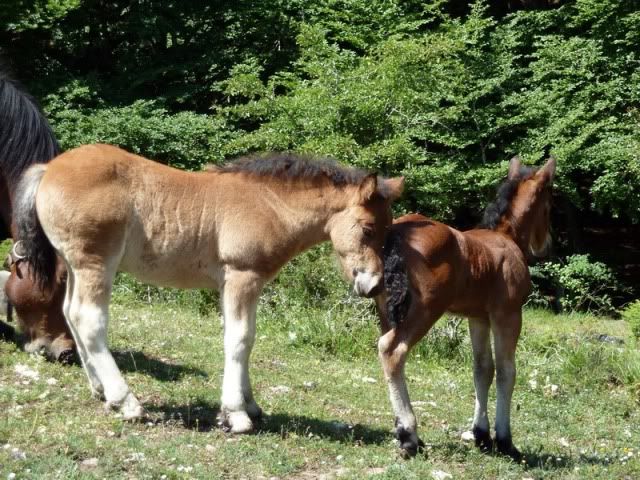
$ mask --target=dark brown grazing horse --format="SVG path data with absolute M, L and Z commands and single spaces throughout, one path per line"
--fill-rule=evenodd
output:
M 7 238 L 15 238 L 15 226 L 12 220 L 15 189 L 24 171 L 33 164 L 47 162 L 61 152 L 51 129 L 35 101 L 14 81 L 5 74 L 0 65 L 0 241 Z M 65 291 L 64 279 L 66 275 L 63 263 L 52 257 L 38 257 L 35 261 L 47 263 L 43 267 L 56 281 L 46 287 L 40 285 L 32 276 L 29 262 L 14 254 L 10 263 L 11 275 L 5 285 L 6 295 L 26 337 L 25 350 L 39 352 L 42 348 L 50 358 L 67 362 L 74 357 L 74 343 L 66 324 L 62 310 Z M 10 337 L 13 331 L 9 325 L 0 322 L 0 331 L 4 337 Z
M 405 455 L 415 455 L 421 445 L 404 375 L 404 367 L 408 352 L 446 311 L 468 318 L 473 352 L 473 370 L 476 399 L 472 428 L 477 446 L 486 451 L 493 449 L 487 410 L 488 391 L 496 371 L 497 399 L 495 430 L 497 451 L 516 458 L 521 455 L 513 445 L 510 424 L 510 408 L 516 373 L 515 352 L 521 328 L 523 306 L 532 288 L 526 258 L 529 251 L 535 255 L 543 254 L 549 243 L 550 208 L 552 185 L 556 163 L 552 158 L 540 169 L 525 168 L 516 157 L 511 162 L 507 179 L 499 189 L 497 200 L 487 207 L 482 227 L 463 232 L 417 214 L 406 215 L 394 221 L 385 242 L 385 293 L 375 297 L 381 319 L 382 337 L 378 340 L 379 356 L 389 388 L 391 402 L 396 416 L 396 436 Z M 495 350 L 495 367 L 489 334 L 493 334 Z

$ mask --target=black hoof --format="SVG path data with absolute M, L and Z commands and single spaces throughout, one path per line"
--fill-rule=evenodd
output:
M 60 353 L 60 354 L 57 359 L 58 362 L 64 365 L 69 365 L 76 364 L 78 360 L 76 354 L 76 353 L 73 349 L 69 349 Z
M 7 341 L 14 341 L 15 339 L 15 329 L 11 326 L 1 321 L 0 322 L 0 339 Z
M 395 438 L 399 441 L 401 453 L 401 456 L 406 459 L 417 456 L 416 455 L 424 450 L 424 442 L 418 438 L 417 442 L 412 439 L 412 434 L 396 421 L 396 429 L 394 433 Z
M 489 432 L 478 428 L 474 427 L 473 432 L 476 447 L 480 449 L 484 453 L 488 453 L 492 452 L 493 448 L 493 441 Z
M 262 420 L 264 416 L 264 413 L 262 409 L 260 408 L 259 408 L 257 413 L 249 414 L 249 418 L 254 422 L 257 422 Z
M 520 462 L 522 458 L 521 452 L 514 446 L 510 437 L 509 438 L 503 439 L 496 438 L 496 446 L 497 452 L 501 454 L 509 457 L 515 461 Z

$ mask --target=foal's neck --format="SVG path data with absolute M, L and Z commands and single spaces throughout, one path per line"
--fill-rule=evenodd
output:
M 517 203 L 517 198 L 514 198 L 508 210 L 503 216 L 495 230 L 509 236 L 518 246 L 525 255 L 529 249 L 531 236 L 533 232 L 532 218 L 535 210 L 535 206 L 529 208 L 525 208 Z
M 275 184 L 265 185 L 266 192 L 265 199 L 289 235 L 297 239 L 298 250 L 302 251 L 330 238 L 327 226 L 332 216 L 348 206 L 349 192 L 347 188 L 341 189 L 332 185 L 296 184 Z

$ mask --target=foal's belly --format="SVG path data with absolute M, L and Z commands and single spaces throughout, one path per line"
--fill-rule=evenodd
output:
M 219 289 L 222 285 L 224 274 L 223 266 L 209 259 L 199 258 L 198 252 L 192 252 L 181 250 L 173 252 L 155 252 L 151 253 L 147 250 L 139 252 L 131 251 L 126 251 L 119 266 L 119 271 L 130 273 L 142 282 L 160 286 L 180 288 L 206 288 Z

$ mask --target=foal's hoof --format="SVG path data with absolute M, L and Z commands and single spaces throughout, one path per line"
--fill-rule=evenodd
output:
M 258 405 L 254 403 L 255 404 L 249 405 L 247 407 L 247 413 L 250 418 L 253 422 L 260 421 L 263 417 L 263 411 Z
M 407 460 L 414 457 L 419 453 L 423 453 L 425 444 L 422 440 L 418 438 L 417 442 L 409 441 L 401 442 L 400 447 L 400 455 L 403 459 Z
M 254 428 L 253 423 L 247 412 L 242 411 L 230 412 L 222 410 L 219 415 L 218 422 L 224 432 L 238 434 L 251 433 Z
M 478 428 L 474 428 L 473 433 L 476 447 L 480 449 L 481 452 L 485 453 L 489 453 L 493 451 L 493 441 L 489 432 Z
M 511 438 L 505 439 L 500 439 L 496 438 L 496 448 L 497 452 L 501 454 L 509 457 L 516 462 L 520 462 L 522 459 L 522 455 L 520 451 L 513 445 Z
M 14 341 L 15 339 L 16 333 L 15 335 L 15 330 L 12 326 L 8 325 L 1 321 L 0 322 L 0 339 L 7 341 Z
M 124 399 L 118 402 L 107 402 L 104 407 L 109 410 L 119 410 L 123 420 L 133 422 L 146 418 L 146 412 L 137 399 L 131 392 L 128 392 L 124 398 Z
M 398 440 L 400 448 L 400 454 L 405 460 L 416 456 L 420 452 L 424 451 L 424 442 L 418 438 L 416 432 L 411 432 L 400 425 L 396 427 L 394 435 L 397 440 Z
M 76 353 L 73 349 L 67 349 L 59 354 L 56 360 L 60 363 L 64 365 L 69 365 L 76 364 L 78 361 Z

